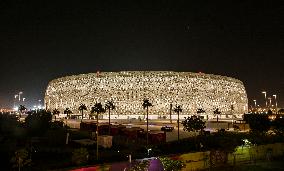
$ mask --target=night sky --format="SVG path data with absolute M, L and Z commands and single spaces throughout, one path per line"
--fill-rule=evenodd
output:
M 0 107 L 12 107 L 14 95 L 20 91 L 24 92 L 23 96 L 27 99 L 27 106 L 35 104 L 39 99 L 43 99 L 45 89 L 49 81 L 55 78 L 68 75 L 101 71 L 144 70 L 168 70 L 177 71 L 200 72 L 223 75 L 237 78 L 244 82 L 251 106 L 256 98 L 258 104 L 263 105 L 264 97 L 261 91 L 266 90 L 269 97 L 276 93 L 283 107 L 284 105 L 284 3 L 280 4 L 281 1 L 253 1 L 258 3 L 242 0 L 232 2 L 226 1 L 198 1 L 158 0 L 148 1 L 144 0 L 121 1 L 117 0 L 109 1 L 105 0 L 101 1 L 66 1 L 60 0 L 56 1 L 0 0 L 0 57 L 1 61 L 0 74 L 1 78 L 0 89 Z

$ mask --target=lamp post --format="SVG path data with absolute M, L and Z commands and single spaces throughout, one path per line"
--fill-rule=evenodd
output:
M 14 111 L 16 108 L 16 99 L 18 98 L 18 94 L 17 94 L 15 95 L 14 96 Z
M 271 106 L 272 98 L 271 97 L 268 97 L 269 101 L 269 110 Z
M 21 92 L 19 92 L 18 96 L 19 98 L 19 102 L 21 99 L 21 95 L 23 94 L 22 90 Z
M 267 108 L 267 105 L 266 94 L 267 96 L 266 91 L 261 92 L 264 94 L 265 102 L 265 108 Z
M 23 104 L 24 106 L 25 104 L 25 102 L 26 98 L 22 98 Z
M 275 98 L 275 106 L 276 112 L 275 110 L 276 114 L 278 113 L 277 109 L 278 111 L 277 106 L 277 95 L 276 94 L 272 96 Z
M 39 104 L 38 108 L 42 109 L 41 108 L 41 100 L 38 100 Z
M 257 100 L 253 100 L 255 105 L 255 110 L 257 108 L 256 101 Z

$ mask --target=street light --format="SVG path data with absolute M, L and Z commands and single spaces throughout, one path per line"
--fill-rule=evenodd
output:
M 20 98 L 23 93 L 22 91 L 20 92 L 19 92 L 18 96 L 19 94 L 18 98 L 19 96 L 19 101 L 22 99 Z
M 24 106 L 25 104 L 25 102 L 26 98 L 22 98 L 23 104 Z
M 255 105 L 255 109 L 257 105 L 256 104 L 256 100 L 253 100 Z
M 278 113 L 277 109 L 278 111 L 277 106 L 277 95 L 273 95 L 274 99 L 275 97 L 275 102 L 276 114 Z
M 41 109 L 41 100 L 38 100 L 39 103 L 38 108 Z
M 272 99 L 271 97 L 268 97 L 269 101 L 269 109 L 271 107 L 271 103 Z
M 150 148 L 146 150 L 148 151 L 147 152 L 147 153 L 149 157 L 150 151 L 153 149 Z
M 14 96 L 14 110 L 16 107 L 16 100 L 18 96 L 18 94 L 17 94 L 15 95 Z
M 261 92 L 264 94 L 265 100 L 265 108 L 267 108 L 267 104 L 266 95 L 266 91 Z

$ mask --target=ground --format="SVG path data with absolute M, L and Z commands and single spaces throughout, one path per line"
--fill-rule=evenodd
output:
M 175 127 L 173 131 L 171 132 L 166 132 L 166 142 L 178 140 L 177 139 L 177 129 L 178 131 L 176 120 L 173 120 L 172 124 L 167 120 L 150 120 L 149 123 L 149 130 L 158 131 L 156 130 L 161 130 L 161 127 L 165 125 L 170 125 Z M 221 121 L 218 123 L 214 120 L 210 120 L 212 121 L 206 122 L 206 129 L 204 130 L 215 131 L 222 128 L 226 129 L 233 130 L 233 127 L 232 122 L 228 121 Z M 113 124 L 122 124 L 127 126 L 128 127 L 138 127 L 142 128 L 146 131 L 146 121 L 132 120 L 111 120 L 112 125 Z M 183 128 L 182 124 L 180 122 L 180 139 L 191 137 L 196 135 L 198 133 L 184 131 Z M 72 128 L 80 128 L 80 120 L 70 119 L 66 122 L 66 119 L 64 122 L 69 126 Z M 103 119 L 105 120 L 99 120 L 99 123 L 104 123 L 108 124 L 108 119 Z M 86 119 L 82 121 L 85 122 L 97 122 L 94 120 L 90 120 Z

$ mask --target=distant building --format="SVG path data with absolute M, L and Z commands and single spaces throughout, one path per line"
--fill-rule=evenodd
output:
M 79 105 L 83 103 L 90 108 L 96 102 L 100 102 L 104 103 L 108 100 L 112 100 L 116 106 L 116 110 L 112 112 L 114 114 L 133 117 L 143 116 L 146 113 L 142 106 L 143 99 L 147 98 L 154 105 L 148 109 L 151 116 L 168 116 L 171 103 L 173 108 L 177 105 L 181 105 L 183 110 L 182 115 L 191 115 L 196 114 L 198 109 L 202 109 L 206 112 L 199 115 L 207 115 L 208 118 L 216 117 L 213 111 L 217 109 L 227 117 L 234 114 L 234 117 L 241 118 L 243 113 L 247 113 L 248 107 L 248 101 L 245 87 L 241 81 L 230 77 L 200 73 L 163 71 L 123 71 L 121 72 L 107 72 L 93 73 L 69 76 L 64 77 L 52 80 L 48 85 L 45 95 L 45 104 L 47 109 L 52 110 L 56 108 L 62 112 L 66 107 L 70 108 L 73 112 L 78 112 Z M 172 110 L 173 116 L 175 114 Z

